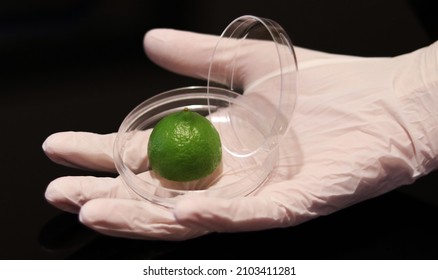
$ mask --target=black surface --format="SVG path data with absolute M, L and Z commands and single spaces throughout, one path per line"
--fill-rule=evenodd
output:
M 380 1 L 269 1 L 270 6 L 258 1 L 143 1 L 139 0 L 121 1 L 46 1 L 18 1 L 0 4 L 0 117 L 2 121 L 1 143 L 2 149 L 0 204 L 0 259 L 217 259 L 272 259 L 438 259 L 438 244 L 435 223 L 438 211 L 437 173 L 430 174 L 412 185 L 296 227 L 248 233 L 214 234 L 183 242 L 129 240 L 104 236 L 86 228 L 77 221 L 77 216 L 64 213 L 50 206 L 44 199 L 44 192 L 48 183 L 59 176 L 97 174 L 55 165 L 44 156 L 41 145 L 47 136 L 57 131 L 78 130 L 105 133 L 115 131 L 126 114 L 141 101 L 159 92 L 178 87 L 203 83 L 168 73 L 149 62 L 143 54 L 142 37 L 147 30 L 154 27 L 169 27 L 218 34 L 233 19 L 246 13 L 274 19 L 285 28 L 296 45 L 331 52 L 368 56 L 391 56 L 407 52 L 429 44 L 437 38 L 435 4 L 427 0 L 411 2 L 394 0 Z

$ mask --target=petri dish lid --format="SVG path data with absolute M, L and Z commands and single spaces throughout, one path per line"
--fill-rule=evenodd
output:
M 248 137 L 252 132 L 245 129 L 245 124 L 239 121 L 245 121 L 244 111 L 230 105 L 227 115 L 226 127 L 222 128 L 233 131 L 233 137 L 228 133 L 223 145 L 227 151 L 238 156 L 250 156 L 260 148 L 267 145 L 273 147 L 277 145 L 288 129 L 294 109 L 297 92 L 297 74 L 298 68 L 296 56 L 291 41 L 283 28 L 275 21 L 250 15 L 245 15 L 234 20 L 225 28 L 218 41 L 211 58 L 208 75 L 207 88 L 207 94 L 210 94 L 212 88 L 224 88 L 230 91 L 239 93 L 240 103 L 245 103 L 247 110 L 252 112 L 253 122 L 259 122 L 262 130 L 266 132 L 267 137 L 262 137 L 249 141 Z M 243 146 L 237 143 L 248 142 Z

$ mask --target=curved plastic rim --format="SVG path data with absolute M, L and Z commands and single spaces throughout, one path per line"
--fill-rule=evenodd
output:
M 257 26 L 263 26 L 266 31 L 270 36 L 270 40 L 275 43 L 277 54 L 278 62 L 280 66 L 279 72 L 280 78 L 280 84 L 281 96 L 278 102 L 278 108 L 276 117 L 271 128 L 271 140 L 273 136 L 278 140 L 284 135 L 288 128 L 294 110 L 297 88 L 297 80 L 294 74 L 298 69 L 297 61 L 295 52 L 289 36 L 279 24 L 272 20 L 249 15 L 238 17 L 228 25 L 221 35 L 216 45 L 209 67 L 207 85 L 207 94 L 209 94 L 212 80 L 212 71 L 215 61 L 215 56 L 222 40 L 237 39 L 245 39 L 248 34 L 249 30 L 253 29 Z

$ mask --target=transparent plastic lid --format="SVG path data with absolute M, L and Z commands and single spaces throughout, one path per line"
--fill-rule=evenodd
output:
M 230 23 L 219 39 L 211 59 L 208 77 L 208 89 L 214 86 L 223 88 L 242 94 L 247 107 L 256 114 L 265 127 L 265 130 L 269 130 L 269 140 L 275 141 L 271 145 L 276 145 L 278 138 L 282 136 L 288 128 L 294 109 L 297 86 L 297 63 L 292 44 L 288 36 L 281 26 L 274 21 L 253 16 L 242 16 Z M 250 153 L 262 145 L 264 141 L 256 143 L 244 150 L 234 144 L 225 142 L 225 147 L 239 154 Z M 228 113 L 231 125 L 240 111 L 231 109 Z M 245 138 L 246 131 L 238 129 L 234 129 L 236 139 Z
M 231 22 L 220 37 L 212 53 L 208 75 L 207 86 L 197 86 L 175 89 L 159 94 L 143 102 L 130 112 L 120 126 L 114 147 L 115 165 L 124 183 L 139 198 L 171 208 L 181 198 L 191 195 L 231 198 L 249 195 L 258 189 L 268 177 L 276 163 L 278 155 L 278 145 L 288 128 L 293 113 L 297 91 L 297 63 L 293 47 L 285 31 L 274 21 L 251 16 L 242 16 Z M 198 112 L 207 117 L 219 132 L 222 144 L 222 163 L 214 175 L 197 181 L 182 184 L 157 178 L 148 166 L 147 156 L 143 151 L 147 151 L 147 138 L 156 123 L 165 116 L 185 108 Z M 138 151 L 138 158 L 133 159 L 133 151 Z

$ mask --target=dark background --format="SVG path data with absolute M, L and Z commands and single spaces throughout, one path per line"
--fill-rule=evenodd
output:
M 295 45 L 330 52 L 367 56 L 392 56 L 408 52 L 427 45 L 438 39 L 437 6 L 434 0 L 386 0 L 350 1 L 344 0 L 234 1 L 70 0 L 61 1 L 47 0 L 0 1 L 0 119 L 1 123 L 0 250 L 0 259 L 281 259 L 438 259 L 438 245 L 436 225 L 438 210 L 437 172 L 432 173 L 413 184 L 326 217 L 322 217 L 293 228 L 247 233 L 213 234 L 189 241 L 175 242 L 131 240 L 103 236 L 78 224 L 76 215 L 66 214 L 49 205 L 44 198 L 45 188 L 51 180 L 64 175 L 102 175 L 55 165 L 44 156 L 41 145 L 47 136 L 57 131 L 76 130 L 106 133 L 116 131 L 124 116 L 141 101 L 157 93 L 182 86 L 206 84 L 164 71 L 147 60 L 142 47 L 143 34 L 153 27 L 165 27 L 218 34 L 236 17 L 248 14 L 274 19 L 284 27 Z

